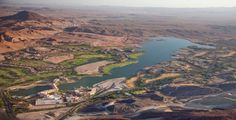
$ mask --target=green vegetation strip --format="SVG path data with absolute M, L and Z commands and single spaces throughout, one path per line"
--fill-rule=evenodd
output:
M 46 72 L 35 74 L 28 74 L 26 70 L 25 69 L 17 68 L 6 67 L 2 67 L 1 69 L 0 67 L 0 86 L 4 86 L 5 87 L 18 84 L 24 83 L 32 81 L 42 80 L 51 78 L 59 76 L 63 74 L 62 72 Z
M 138 58 L 142 55 L 143 55 L 143 52 L 139 52 L 137 53 L 133 53 L 129 55 L 129 58 L 133 59 L 137 59 Z
M 45 62 L 46 61 L 38 60 L 34 60 L 26 59 L 22 59 L 18 61 L 16 61 L 16 64 L 24 65 L 34 67 L 46 67 L 54 65 L 53 64 Z
M 104 67 L 103 68 L 103 73 L 106 74 L 110 74 L 110 71 L 115 68 L 127 66 L 128 65 L 137 63 L 137 61 L 126 61 L 124 62 L 111 64 Z
M 35 81 L 47 79 L 52 78 L 59 76 L 63 74 L 62 72 L 45 72 L 36 74 L 29 76 L 31 75 L 22 78 L 25 80 L 26 81 Z
M 69 68 L 73 67 L 87 63 L 91 60 L 96 59 L 108 59 L 112 57 L 110 55 L 100 54 L 90 54 L 86 55 L 79 55 L 74 58 L 76 59 L 66 61 L 60 64 L 62 65 Z
M 6 87 L 6 86 L 11 84 L 15 82 L 21 77 L 26 75 L 26 71 L 23 69 L 17 68 L 5 67 L 1 67 L 0 70 L 0 86 L 2 86 Z

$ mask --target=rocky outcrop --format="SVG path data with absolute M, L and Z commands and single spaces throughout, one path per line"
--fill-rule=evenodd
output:
M 0 19 L 3 20 L 13 20 L 20 21 L 35 20 L 42 20 L 47 18 L 36 13 L 27 11 L 22 11 L 20 12 L 19 12 L 13 15 L 2 17 Z

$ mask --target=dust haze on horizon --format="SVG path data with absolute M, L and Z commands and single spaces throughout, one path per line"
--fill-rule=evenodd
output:
M 217 7 L 236 7 L 236 0 L 29 0 L 0 0 L 0 2 L 5 2 L 19 4 L 33 4 L 50 5 L 57 6 L 55 5 L 63 6 L 61 5 L 70 6 L 115 6 L 136 7 L 158 7 L 177 8 L 198 8 Z

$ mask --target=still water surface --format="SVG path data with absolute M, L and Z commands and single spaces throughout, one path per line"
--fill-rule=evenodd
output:
M 164 62 L 171 60 L 173 54 L 178 50 L 182 48 L 185 48 L 189 46 L 196 46 L 202 48 L 209 48 L 210 46 L 196 44 L 184 39 L 180 39 L 172 37 L 164 37 L 160 38 L 153 38 L 145 42 L 141 45 L 142 47 L 142 51 L 144 51 L 144 54 L 138 58 L 138 63 L 129 65 L 124 67 L 116 68 L 111 71 L 111 74 L 107 75 L 92 77 L 86 77 L 76 81 L 77 82 L 67 84 L 63 84 L 58 87 L 62 90 L 69 90 L 83 86 L 85 87 L 89 86 L 89 87 L 95 84 L 105 80 L 122 77 L 130 77 L 134 75 L 145 67 L 155 65 L 159 63 Z M 48 88 L 43 89 L 42 87 L 34 87 L 34 88 L 27 90 L 21 90 L 14 93 L 17 95 L 31 95 L 43 90 L 45 90 Z

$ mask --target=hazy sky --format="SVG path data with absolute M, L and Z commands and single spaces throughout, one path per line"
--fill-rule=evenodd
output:
M 98 6 L 102 5 L 121 6 L 143 7 L 167 7 L 182 8 L 186 8 L 186 7 L 190 8 L 209 7 L 236 7 L 236 0 L 4 0 L 7 1 L 13 1 L 21 3 L 37 3 L 44 4 L 57 5 L 55 4 L 62 5 L 98 5 Z

